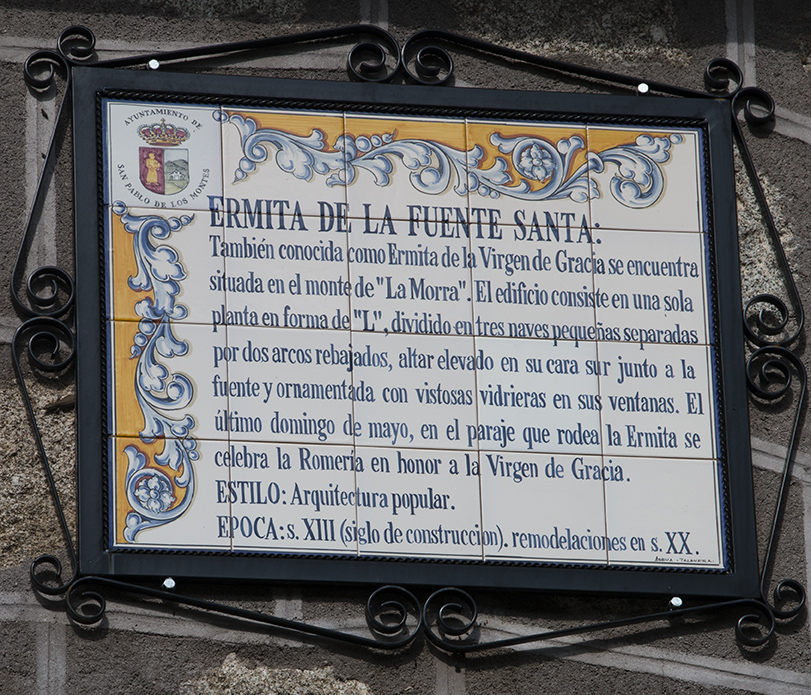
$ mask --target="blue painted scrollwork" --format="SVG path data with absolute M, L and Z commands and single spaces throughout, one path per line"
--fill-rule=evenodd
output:
M 135 381 L 135 396 L 144 418 L 144 425 L 139 438 L 150 444 L 163 436 L 163 451 L 154 456 L 154 463 L 173 472 L 171 477 L 158 468 L 148 466 L 148 457 L 134 445 L 127 446 L 124 451 L 128 459 L 126 482 L 127 499 L 132 509 L 126 516 L 125 540 L 132 543 L 140 530 L 166 524 L 179 518 L 190 506 L 194 492 L 194 461 L 198 459 L 197 442 L 191 435 L 196 421 L 186 411 L 194 396 L 194 386 L 186 374 L 171 372 L 164 361 L 187 354 L 189 345 L 174 334 L 172 321 L 186 318 L 188 310 L 175 300 L 186 272 L 176 250 L 164 242 L 193 221 L 190 215 L 166 218 L 159 215 L 134 215 L 120 201 L 112 205 L 113 212 L 120 217 L 126 231 L 133 235 L 133 247 L 137 271 L 127 282 L 131 289 L 152 294 L 135 303 L 135 313 L 141 317 L 131 348 L 131 357 L 138 360 Z
M 340 135 L 331 149 L 327 149 L 327 136 L 317 128 L 306 136 L 297 135 L 275 128 L 261 128 L 252 118 L 233 113 L 215 112 L 214 118 L 237 127 L 243 155 L 234 174 L 234 183 L 245 180 L 271 157 L 271 148 L 275 149 L 274 161 L 282 171 L 299 179 L 309 181 L 317 175 L 327 175 L 328 186 L 351 185 L 360 169 L 370 171 L 377 186 L 388 186 L 397 160 L 410 171 L 409 180 L 415 191 L 433 195 L 443 193 L 452 188 L 460 197 L 472 192 L 492 199 L 504 196 L 527 201 L 537 201 L 569 198 L 581 204 L 601 196 L 598 185 L 588 174 L 603 172 L 609 164 L 617 168 L 609 183 L 610 195 L 628 208 L 645 208 L 654 204 L 664 191 L 664 173 L 661 166 L 671 160 L 673 147 L 684 140 L 677 132 L 663 138 L 640 134 L 634 142 L 613 147 L 601 152 L 585 151 L 586 162 L 570 173 L 575 156 L 587 147 L 582 137 L 576 135 L 553 142 L 539 137 L 505 137 L 497 133 L 491 134 L 491 142 L 502 154 L 511 155 L 511 164 L 518 176 L 517 182 L 506 158 L 500 156 L 486 169 L 481 166 L 486 151 L 479 145 L 473 145 L 467 152 L 433 140 L 397 139 L 394 132 L 365 136 Z
M 805 400 L 807 375 L 803 363 L 789 347 L 797 342 L 805 325 L 802 304 L 736 115 L 739 105 L 750 124 L 764 123 L 774 114 L 774 103 L 762 89 L 741 87 L 742 72 L 731 60 L 719 59 L 707 66 L 708 93 L 647 80 L 650 91 L 676 96 L 727 99 L 733 130 L 788 280 L 793 318 L 785 302 L 770 295 L 758 295 L 747 304 L 745 330 L 756 348 L 749 363 L 750 389 L 760 400 L 776 402 L 790 399 L 792 383 L 797 391 L 795 417 L 762 573 L 760 596 L 700 605 L 487 642 L 481 641 L 474 598 L 459 589 L 440 589 L 421 605 L 413 594 L 399 587 L 386 586 L 371 594 L 365 611 L 373 639 L 104 577 L 79 576 L 75 551 L 23 376 L 21 357 L 27 350 L 30 365 L 45 372 L 68 369 L 73 356 L 74 334 L 60 317 L 69 316 L 75 294 L 69 273 L 53 267 L 38 269 L 25 278 L 26 256 L 47 190 L 59 137 L 51 141 L 12 279 L 11 295 L 16 311 L 27 319 L 14 336 L 14 365 L 73 565 L 70 578 L 62 578 L 62 562 L 54 555 L 43 555 L 31 564 L 31 578 L 36 590 L 49 595 L 64 594 L 70 619 L 82 624 L 97 624 L 105 614 L 105 598 L 87 587 L 95 585 L 203 609 L 265 626 L 380 649 L 401 649 L 421 634 L 448 653 L 482 651 L 729 609 L 746 609 L 735 629 L 740 642 L 751 647 L 764 644 L 775 631 L 776 620 L 792 619 L 805 608 L 806 590 L 795 580 L 779 581 L 768 600 L 767 591 Z M 234 176 L 242 182 L 273 155 L 282 172 L 306 181 L 321 174 L 332 187 L 351 184 L 360 168 L 372 173 L 378 186 L 386 186 L 397 162 L 408 169 L 414 189 L 429 194 L 453 190 L 459 195 L 507 196 L 527 200 L 569 199 L 581 203 L 609 194 L 627 207 L 644 208 L 654 204 L 662 193 L 663 171 L 681 137 L 646 137 L 599 152 L 586 151 L 583 139 L 576 135 L 553 142 L 539 138 L 494 136 L 501 155 L 486 169 L 480 168 L 484 151 L 477 144 L 465 152 L 434 141 L 396 139 L 395 133 L 340 138 L 328 149 L 325 134 L 316 130 L 307 137 L 259 127 L 250 119 L 235 114 L 221 117 L 239 130 L 243 155 Z M 130 507 L 125 535 L 132 542 L 139 530 L 173 521 L 185 511 L 194 495 L 195 423 L 185 412 L 194 392 L 187 376 L 170 371 L 165 362 L 187 353 L 188 345 L 173 334 L 172 322 L 185 318 L 187 309 L 175 301 L 185 272 L 174 249 L 163 242 L 191 222 L 191 217 L 135 216 L 118 202 L 112 207 L 132 235 L 138 272 L 128 281 L 133 290 L 152 293 L 134 306 L 140 320 L 130 353 L 138 361 L 134 391 L 146 423 L 140 437 L 147 443 L 164 438 L 164 449 L 151 460 L 136 446 L 127 446 L 126 494 Z M 84 60 L 103 67 L 158 66 L 205 56 L 245 55 L 284 45 L 319 46 L 320 42 L 362 35 L 373 38 L 356 45 L 349 53 L 348 70 L 355 80 L 387 82 L 400 73 L 412 82 L 439 85 L 452 81 L 454 68 L 450 53 L 432 43 L 438 40 L 548 70 L 635 89 L 639 78 L 572 64 L 441 31 L 419 31 L 400 47 L 391 35 L 377 27 L 358 25 L 290 35 L 94 62 L 95 37 L 86 27 L 68 27 L 59 39 L 57 51 L 37 51 L 25 62 L 25 80 L 35 91 L 50 88 L 56 74 L 66 78 L 66 98 L 60 107 L 55 135 L 66 118 L 72 67 Z M 609 191 L 601 191 L 590 175 L 610 168 Z M 580 153 L 586 159 L 572 172 L 574 158 Z M 756 624 L 761 634 L 750 634 Z

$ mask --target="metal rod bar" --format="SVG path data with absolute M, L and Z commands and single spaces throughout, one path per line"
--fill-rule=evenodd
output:
M 43 316 L 61 317 L 71 306 L 73 297 L 72 282 L 64 271 L 59 271 L 60 280 L 70 283 L 68 300 L 60 305 L 57 298 L 58 288 L 56 283 L 52 284 L 51 296 L 37 297 L 31 282 L 37 274 L 31 273 L 27 282 L 23 283 L 26 257 L 33 239 L 52 177 L 56 159 L 62 143 L 65 129 L 64 124 L 71 100 L 71 72 L 69 64 L 58 54 L 50 51 L 40 51 L 30 56 L 25 66 L 26 75 L 29 75 L 34 63 L 45 61 L 49 64 L 50 70 L 49 75 L 43 80 L 32 82 L 37 87 L 52 86 L 54 81 L 54 65 L 59 66 L 65 77 L 65 90 L 59 108 L 47 150 L 44 163 L 39 175 L 33 202 L 30 208 L 12 274 L 10 287 L 11 301 L 18 315 L 26 317 Z M 23 284 L 26 286 L 28 300 L 37 308 L 32 308 L 22 300 L 18 294 L 18 287 Z
M 60 575 L 61 565 L 55 556 L 44 556 L 34 561 L 31 570 L 36 589 L 48 594 L 66 593 L 70 617 L 85 625 L 97 622 L 104 613 L 105 601 L 100 594 L 84 589 L 91 583 L 304 634 L 377 649 L 395 650 L 411 643 L 422 630 L 433 643 L 450 652 L 475 652 L 507 647 L 744 606 L 752 606 L 762 615 L 748 614 L 740 618 L 736 628 L 739 639 L 748 644 L 763 644 L 774 631 L 774 617 L 788 617 L 798 611 L 777 611 L 764 599 L 767 577 L 773 563 L 804 406 L 807 377 L 804 367 L 795 354 L 784 348 L 796 340 L 804 327 L 804 315 L 797 288 L 735 111 L 739 99 L 746 95 L 746 119 L 757 122 L 749 106 L 753 91 L 742 88 L 740 70 L 728 61 L 714 61 L 708 69 L 707 81 L 712 88 L 725 89 L 729 82 L 711 75 L 714 68 L 730 71 L 738 83 L 733 91 L 720 97 L 729 100 L 734 132 L 757 198 L 762 206 L 798 316 L 798 330 L 772 348 L 796 368 L 802 383 L 769 539 L 761 573 L 761 598 L 743 598 L 479 643 L 467 643 L 434 633 L 426 624 L 427 603 L 421 608 L 411 593 L 395 587 L 384 588 L 404 592 L 406 601 L 390 600 L 381 604 L 398 618 L 392 630 L 378 620 L 367 602 L 367 618 L 375 630 L 389 639 L 378 640 L 219 603 L 97 576 L 77 577 L 76 552 L 36 420 L 18 354 L 24 336 L 38 328 L 28 343 L 29 353 L 33 355 L 33 342 L 45 336 L 54 341 L 69 328 L 53 317 L 64 315 L 73 300 L 72 282 L 59 276 L 59 269 L 40 269 L 31 278 L 53 275 L 53 296 L 38 300 L 29 283 L 29 296 L 35 308 L 28 307 L 16 294 L 26 254 L 50 181 L 64 123 L 65 106 L 70 100 L 72 66 L 91 56 L 96 38 L 84 27 L 68 27 L 59 39 L 59 52 L 37 52 L 26 63 L 26 76 L 37 62 L 44 61 L 51 71 L 43 78 L 36 78 L 31 71 L 29 83 L 40 89 L 52 84 L 55 68 L 64 74 L 66 86 L 12 276 L 12 302 L 21 315 L 36 316 L 18 329 L 14 339 L 14 366 L 70 556 L 74 567 L 71 579 L 57 587 L 47 586 L 37 578 L 35 570 L 50 562 Z M 439 69 L 418 57 L 418 74 L 412 73 L 407 64 L 407 53 L 424 42 L 438 40 L 583 79 L 597 80 L 635 89 L 643 82 L 653 91 L 677 97 L 718 98 L 719 95 L 548 58 L 439 30 L 415 32 L 400 48 L 393 36 L 383 29 L 370 25 L 357 25 L 135 56 L 89 63 L 101 67 L 129 67 L 235 54 L 244 55 L 282 46 L 322 42 L 357 35 L 371 35 L 382 41 L 396 59 L 394 69 L 384 70 L 386 55 L 378 44 L 361 44 L 350 51 L 349 70 L 357 77 L 371 81 L 389 80 L 402 68 L 410 79 L 424 83 L 445 83 L 453 70 L 449 55 L 446 62 L 448 77 L 438 78 Z M 352 65 L 352 52 L 359 48 L 374 49 L 379 59 L 356 72 Z M 770 621 L 766 636 L 747 638 L 743 633 L 743 623 L 765 617 Z M 416 626 L 408 632 L 405 626 L 408 603 L 419 610 Z M 69 283 L 69 300 L 61 306 L 57 300 L 58 282 Z M 433 46 L 420 49 L 425 57 L 443 61 L 444 50 Z M 790 588 L 801 591 L 800 608 L 804 604 L 805 594 L 796 582 L 789 582 Z M 443 630 L 449 626 L 442 616 L 443 606 L 438 615 Z M 70 50 L 68 39 L 78 39 L 79 45 Z M 475 625 L 475 606 L 470 598 L 474 617 L 469 624 Z M 457 638 L 464 632 L 448 631 Z M 78 608 L 70 602 L 78 599 Z
M 27 342 L 29 354 L 37 360 L 33 352 L 34 345 L 37 341 L 46 340 L 58 351 L 55 341 L 59 341 L 59 336 L 72 335 L 69 328 L 56 319 L 48 317 L 37 317 L 29 320 L 20 326 L 15 333 L 12 343 L 13 364 L 30 422 L 36 445 L 54 503 L 58 519 L 72 564 L 72 574 L 69 581 L 61 581 L 61 562 L 53 555 L 42 556 L 33 561 L 30 570 L 31 579 L 38 590 L 49 595 L 63 594 L 73 583 L 78 573 L 77 554 L 45 448 L 19 360 L 19 349 L 26 335 L 36 330 Z M 39 579 L 38 572 L 45 565 L 51 565 L 56 568 L 56 574 L 60 583 L 56 586 L 46 584 Z M 64 368 L 73 360 L 73 347 L 71 344 L 69 357 L 53 365 L 58 369 Z
M 100 61 L 92 64 L 101 67 L 128 67 L 148 64 L 152 59 L 161 62 L 171 62 L 194 58 L 221 56 L 231 53 L 258 51 L 275 47 L 294 44 L 322 41 L 356 35 L 370 34 L 385 40 L 399 58 L 399 47 L 393 36 L 379 27 L 366 24 L 361 24 L 273 37 L 203 46 L 164 52 L 158 52 L 130 57 Z
M 485 41 L 442 30 L 426 30 L 415 33 L 407 39 L 403 46 L 401 63 L 406 67 L 406 51 L 410 48 L 410 44 L 436 38 L 462 46 L 560 72 L 607 82 L 611 82 L 636 89 L 643 82 L 650 88 L 661 93 L 685 97 L 701 97 L 705 98 L 714 96 L 701 91 L 667 84 L 653 80 L 643 79 L 601 69 L 584 66 L 535 55 L 527 52 L 498 45 Z

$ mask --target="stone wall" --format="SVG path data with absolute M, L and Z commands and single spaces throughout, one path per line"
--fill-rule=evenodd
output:
M 781 621 L 767 646 L 756 649 L 737 645 L 734 635 L 735 612 L 557 639 L 550 644 L 451 658 L 421 639 L 393 654 L 303 638 L 124 594 L 111 595 L 101 624 L 87 628 L 67 619 L 62 597 L 46 598 L 33 593 L 27 570 L 33 558 L 48 552 L 64 557 L 65 544 L 10 359 L 10 341 L 19 322 L 6 292 L 0 296 L 0 453 L 0 682 L 4 693 L 321 693 L 425 694 L 635 692 L 690 693 L 797 693 L 811 690 L 811 635 L 805 612 L 791 621 Z M 53 47 L 62 29 L 78 23 L 95 31 L 99 59 L 366 22 L 386 28 L 400 41 L 425 28 L 445 29 L 543 55 L 703 90 L 703 69 L 713 57 L 729 57 L 743 69 L 744 84 L 765 88 L 778 104 L 774 124 L 758 130 L 744 129 L 805 306 L 810 298 L 807 177 L 811 167 L 811 10 L 804 2 L 756 3 L 752 0 L 692 0 L 640 3 L 623 0 L 488 2 L 461 0 L 442 2 L 367 0 L 347 3 L 241 0 L 210 2 L 182 0 L 114 2 L 67 0 L 58 3 L 8 0 L 0 5 L 0 150 L 5 152 L 0 212 L 0 267 L 9 279 L 64 88 L 40 93 L 25 87 L 22 65 L 33 50 Z M 278 616 L 365 633 L 363 610 L 368 591 L 357 587 L 231 585 L 180 582 L 182 593 L 266 611 Z M 663 601 L 478 593 L 483 628 L 505 637 L 667 609 Z M 42 379 L 25 367 L 30 395 L 71 531 L 75 531 L 75 446 L 71 375 Z M 753 401 L 750 410 L 760 549 L 764 552 L 797 394 L 773 408 Z M 801 433 L 773 575 L 811 585 L 807 563 L 811 538 L 811 443 L 808 426 Z M 50 264 L 73 269 L 71 142 L 67 135 L 29 256 L 29 268 Z M 738 205 L 744 298 L 767 290 L 786 296 L 759 208 L 739 162 Z M 600 91 L 606 88 L 461 50 L 456 56 L 456 89 L 472 86 L 525 90 Z M 333 44 L 315 50 L 270 52 L 244 65 L 228 61 L 220 69 L 204 63 L 202 70 L 306 79 L 346 80 L 346 46 Z

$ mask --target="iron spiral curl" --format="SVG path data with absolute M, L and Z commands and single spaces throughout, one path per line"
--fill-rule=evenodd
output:
M 75 549 L 43 442 L 24 377 L 20 358 L 22 351 L 27 353 L 29 363 L 37 370 L 51 373 L 64 371 L 71 366 L 75 355 L 75 335 L 65 323 L 48 316 L 40 316 L 28 320 L 16 330 L 12 344 L 12 357 L 15 371 L 34 436 L 36 445 L 56 508 L 58 517 L 72 565 L 72 574 L 69 580 L 62 580 L 62 563 L 55 555 L 47 554 L 39 557 L 32 562 L 29 572 L 32 583 L 36 590 L 46 595 L 56 595 L 64 593 L 76 578 L 78 565 Z M 43 355 L 49 356 L 44 360 Z
M 34 51 L 25 61 L 23 65 L 23 77 L 27 85 L 33 89 L 44 91 L 53 86 L 57 73 L 66 79 L 70 77 L 70 69 L 74 63 L 79 63 L 87 61 L 93 57 L 96 46 L 96 36 L 86 27 L 76 24 L 67 28 L 60 34 L 56 44 L 56 50 Z
M 414 640 L 423 627 L 423 616 L 418 600 L 411 592 L 401 587 L 393 585 L 386 585 L 373 592 L 368 599 L 365 609 L 366 621 L 371 631 L 376 635 L 390 642 L 395 638 L 398 645 L 403 646 Z M 410 616 L 417 616 L 416 625 L 409 629 L 408 622 Z
M 401 63 L 407 78 L 414 83 L 431 86 L 439 86 L 447 84 L 453 76 L 454 64 L 452 57 L 444 48 L 435 44 L 433 40 L 438 37 L 438 33 L 426 31 L 417 33 L 408 38 L 403 45 Z M 429 41 L 428 45 L 422 45 Z M 413 70 L 411 65 L 413 59 Z
M 29 55 L 23 66 L 24 80 L 31 88 L 42 91 L 49 89 L 54 84 L 55 78 L 58 73 L 64 78 L 68 78 L 72 64 L 86 62 L 94 56 L 96 37 L 90 29 L 81 25 L 74 25 L 65 29 L 58 38 L 56 50 L 39 50 Z
M 33 89 L 40 91 L 45 91 L 54 85 L 56 76 L 59 72 L 64 78 L 67 74 L 69 68 L 66 60 L 59 52 L 51 50 L 38 50 L 28 56 L 23 66 L 23 73 L 26 84 Z
M 43 50 L 32 53 L 26 60 L 23 67 L 24 81 L 34 90 L 44 92 L 55 86 L 57 74 L 65 79 L 65 91 L 58 112 L 46 155 L 13 270 L 11 285 L 12 304 L 19 315 L 24 317 L 41 316 L 59 317 L 65 314 L 73 303 L 74 295 L 73 281 L 67 272 L 55 266 L 40 267 L 24 280 L 26 262 L 53 172 L 56 156 L 64 134 L 64 124 L 69 107 L 71 92 L 71 70 L 74 65 L 91 60 L 95 55 L 96 38 L 91 30 L 81 25 L 72 25 L 61 33 L 57 42 L 57 50 Z M 18 295 L 18 288 L 26 287 L 25 300 Z M 61 295 L 67 297 L 60 302 Z
M 732 97 L 733 113 L 742 102 L 743 106 L 745 119 L 751 125 L 758 126 L 762 126 L 770 122 L 774 119 L 775 109 L 776 108 L 774 100 L 769 93 L 762 89 L 757 87 L 744 87 L 736 91 Z M 760 113 L 756 112 L 753 108 L 760 108 Z
M 96 43 L 96 38 L 93 32 L 88 28 L 82 25 L 72 25 L 64 30 L 60 35 L 57 43 L 60 54 L 70 61 L 75 62 L 82 62 L 90 60 L 94 55 Z
M 748 360 L 746 370 L 749 389 L 758 397 L 764 400 L 773 401 L 780 399 L 790 390 L 793 381 L 792 366 L 798 373 L 805 374 L 804 366 L 797 356 L 791 351 L 779 345 L 767 345 L 754 351 Z
M 49 316 L 42 316 L 30 319 L 21 325 L 14 334 L 14 351 L 15 365 L 21 377 L 21 371 L 18 348 L 24 344 L 30 361 L 36 369 L 46 372 L 59 372 L 70 366 L 75 356 L 75 337 L 71 329 L 64 322 Z M 26 391 L 27 405 L 31 405 Z M 42 357 L 47 354 L 47 358 Z
M 775 616 L 780 619 L 790 619 L 800 614 L 805 606 L 807 597 L 806 592 L 802 584 L 795 580 L 791 579 L 784 579 L 777 584 L 773 591 L 773 603 L 770 604 L 771 609 Z M 789 608 L 780 608 L 787 603 L 794 604 Z
M 96 591 L 92 591 L 84 588 L 98 579 L 94 577 L 83 577 L 73 582 L 66 592 L 66 610 L 70 618 L 77 623 L 84 625 L 93 625 L 101 621 L 106 611 L 106 601 L 103 595 Z
M 733 61 L 726 58 L 717 58 L 710 61 L 705 69 L 704 76 L 704 82 L 707 89 L 727 92 L 727 96 L 734 95 L 741 87 L 743 83 L 743 73 L 740 67 Z M 730 90 L 730 82 L 735 82 L 735 87 Z
M 447 651 L 456 652 L 468 651 L 473 644 L 478 631 L 478 608 L 472 596 L 462 589 L 448 587 L 436 591 L 426 600 L 423 609 L 426 636 L 435 645 Z
M 400 49 L 396 39 L 390 34 L 384 30 L 376 27 L 367 26 L 362 28 L 377 39 L 377 41 L 361 41 L 350 49 L 347 59 L 347 69 L 350 75 L 355 79 L 366 82 L 390 82 L 399 71 L 401 66 Z M 393 59 L 394 63 L 392 67 L 388 65 Z
M 754 343 L 761 346 L 765 346 L 774 342 L 762 336 L 776 336 L 780 334 L 786 329 L 790 316 L 789 309 L 783 300 L 771 294 L 759 294 L 748 301 L 744 309 L 744 329 L 748 338 Z M 754 327 L 750 324 L 754 323 Z
M 26 283 L 26 295 L 28 303 L 37 316 L 58 318 L 62 316 L 72 307 L 75 296 L 75 289 L 73 280 L 66 271 L 56 266 L 44 266 L 35 270 L 29 277 Z
M 737 640 L 743 645 L 751 647 L 759 647 L 767 643 L 774 633 L 776 625 L 775 615 L 768 604 L 757 601 L 752 601 L 748 603 L 758 612 L 747 612 L 738 619 L 735 625 L 735 632 Z
M 760 600 L 754 599 L 745 599 L 733 602 L 729 605 L 746 605 L 749 610 L 736 620 L 735 629 L 736 639 L 744 646 L 757 648 L 767 644 L 776 631 L 778 619 L 783 620 L 791 619 L 801 612 L 805 604 L 805 592 L 802 586 L 794 580 L 783 580 L 774 589 L 774 605 L 764 597 Z M 793 603 L 791 609 L 782 609 L 775 606 L 789 601 Z
M 31 564 L 29 570 L 29 576 L 36 592 L 49 596 L 55 596 L 65 594 L 73 584 L 77 576 L 77 561 L 71 544 L 72 563 L 73 567 L 71 576 L 66 581 L 62 577 L 63 566 L 61 562 L 56 556 L 49 554 L 38 556 Z

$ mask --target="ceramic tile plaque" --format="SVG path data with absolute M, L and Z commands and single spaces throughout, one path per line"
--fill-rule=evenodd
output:
M 81 418 L 81 487 L 84 564 L 111 573 L 181 572 L 194 575 L 533 587 L 651 591 L 682 587 L 697 593 L 735 593 L 752 578 L 751 519 L 740 332 L 729 131 L 713 102 L 609 97 L 546 97 L 542 112 L 525 96 L 375 87 L 373 115 L 355 85 L 322 85 L 331 98 L 314 99 L 311 84 L 198 77 L 200 98 L 179 98 L 167 74 L 144 96 L 145 75 L 98 71 L 78 78 L 77 110 L 85 99 L 94 118 L 77 138 L 77 161 L 86 156 L 93 174 L 77 187 L 78 213 L 94 234 L 79 226 L 78 257 L 99 259 L 80 288 L 80 330 L 92 355 L 80 366 L 80 392 L 98 415 L 93 423 Z

